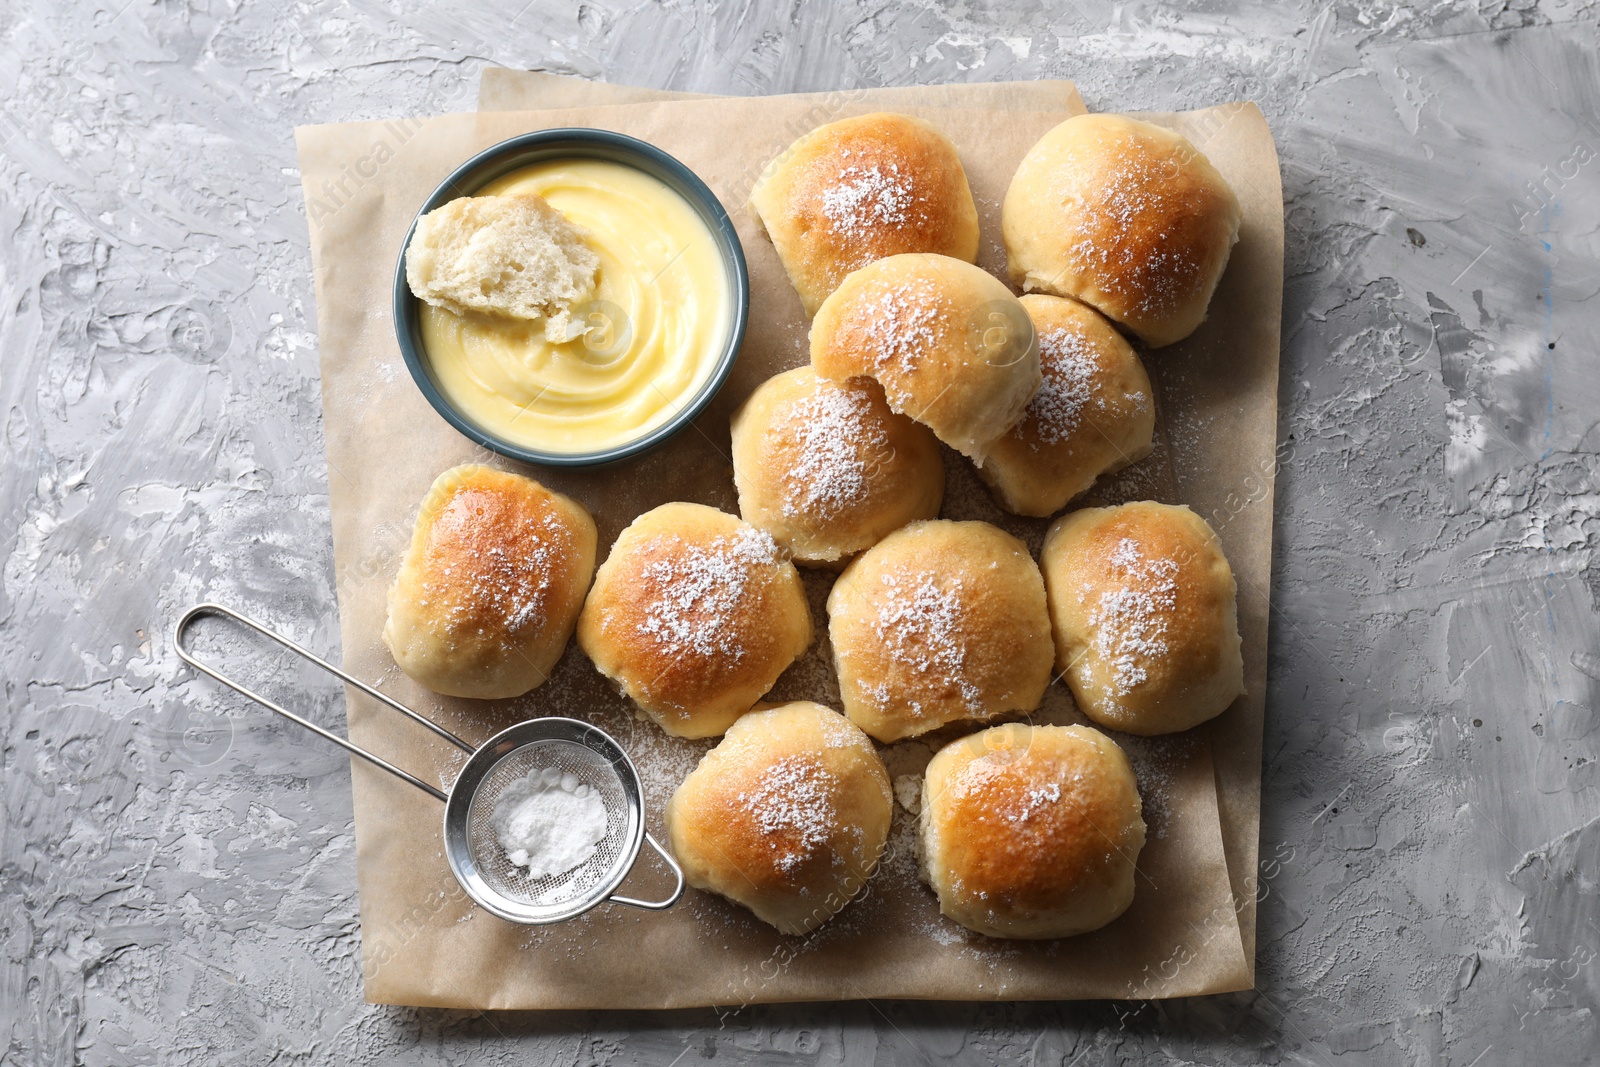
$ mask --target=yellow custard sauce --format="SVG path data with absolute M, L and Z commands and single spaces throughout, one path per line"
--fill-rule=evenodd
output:
M 727 341 L 733 309 L 726 270 L 714 234 L 689 203 L 660 180 L 624 164 L 587 158 L 542 162 L 501 177 L 474 195 L 538 194 L 588 233 L 588 243 L 600 259 L 594 300 L 574 308 L 573 319 L 586 327 L 582 336 L 560 344 L 545 340 L 543 324 L 484 314 L 461 315 L 426 303 L 420 309 L 421 335 L 434 378 L 448 399 L 467 419 L 493 435 L 534 451 L 576 454 L 604 451 L 634 441 L 665 423 L 695 398 L 712 374 Z

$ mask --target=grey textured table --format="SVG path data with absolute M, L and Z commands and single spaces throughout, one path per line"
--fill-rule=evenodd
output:
M 291 9 L 131 1 L 67 7 L 34 0 L 0 8 L 0 528 L 5 822 L 0 840 L 0 1064 L 525 1063 L 867 1062 L 1577 1064 L 1600 1058 L 1600 629 L 1600 434 L 1600 70 L 1594 2 L 1526 0 L 1416 9 L 1367 0 L 1332 5 L 1215 3 L 1184 13 L 1151 4 L 1023 3 L 949 12 L 934 4 L 554 4 L 304 2 Z M 184 606 L 207 595 L 256 609 L 319 650 L 337 648 L 310 266 L 291 134 L 294 124 L 470 109 L 485 64 L 544 69 L 655 87 L 741 93 L 1048 76 L 1075 78 L 1091 109 L 1178 109 L 1249 97 L 1264 108 L 1282 152 L 1288 234 L 1271 673 L 1266 749 L 1258 990 L 1184 1002 L 989 1006 L 859 1003 L 659 1014 L 479 1015 L 363 1005 L 347 760 L 180 672 L 167 635 Z M 322 685 L 304 705 L 337 723 L 339 696 Z

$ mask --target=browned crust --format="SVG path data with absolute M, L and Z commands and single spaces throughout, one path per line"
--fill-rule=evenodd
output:
M 1022 543 L 987 523 L 937 520 L 910 524 L 858 558 L 839 579 L 829 597 L 830 632 L 846 715 L 879 741 L 890 741 L 927 732 L 952 721 L 989 718 L 1006 712 L 1036 709 L 1051 678 L 1052 646 L 1042 578 Z
M 974 265 L 944 256 L 910 254 L 881 259 L 852 273 L 819 309 L 810 334 L 810 360 L 818 375 L 837 381 L 870 376 L 882 386 L 890 408 L 928 426 L 944 443 L 976 459 L 1015 423 L 1041 382 L 1036 337 L 1025 309 L 1004 284 Z
M 525 629 L 544 623 L 550 608 L 560 608 L 572 601 L 582 555 L 572 502 L 553 493 L 529 478 L 476 466 L 453 478 L 418 518 L 423 533 L 417 564 L 426 576 L 428 590 L 438 612 L 449 616 L 448 627 L 464 633 L 503 632 L 507 641 L 515 641 Z
M 1134 331 L 1152 345 L 1165 345 L 1188 335 L 1204 318 L 1205 308 L 1227 262 L 1238 231 L 1241 210 L 1236 195 L 1208 160 L 1189 141 L 1162 127 L 1117 115 L 1075 116 L 1046 134 L 1022 161 L 1004 202 L 1002 223 L 1014 281 L 1024 288 L 1079 298 Z
M 542 683 L 566 644 L 593 572 L 596 536 L 593 521 L 580 505 L 528 478 L 478 465 L 463 465 L 439 475 L 421 506 L 411 544 L 398 576 L 385 635 L 401 667 L 425 685 L 456 696 L 511 697 Z
M 754 712 L 739 721 L 677 789 L 667 809 L 670 842 L 692 885 L 722 894 L 753 909 L 760 917 L 789 932 L 812 928 L 840 910 L 865 884 L 875 868 L 886 841 L 893 809 L 888 774 L 868 738 L 835 711 L 810 702 L 798 702 Z M 777 771 L 786 783 L 803 777 L 805 805 L 793 813 L 818 820 L 803 829 L 784 817 L 783 807 L 796 798 L 775 792 L 767 776 Z
M 598 573 L 578 624 L 579 643 L 598 667 L 669 731 L 686 737 L 720 733 L 740 714 L 749 709 L 811 641 L 812 621 L 794 565 L 775 554 L 766 562 L 742 562 L 729 550 L 735 540 L 758 532 L 718 509 L 678 502 L 645 513 L 622 533 Z M 698 551 L 733 561 L 744 581 L 734 595 L 724 595 L 730 587 L 716 582 L 717 597 L 685 600 L 684 566 Z M 674 626 L 664 630 L 654 621 L 669 602 Z
M 960 159 L 952 143 L 931 125 L 905 115 L 877 113 L 826 124 L 801 138 L 772 162 L 750 198 L 809 314 L 813 313 L 848 273 L 874 260 L 899 253 L 933 252 L 973 262 L 979 245 L 976 209 Z
M 1189 508 L 1142 501 L 1111 508 L 1086 509 L 1064 516 L 1048 532 L 1041 559 L 1057 641 L 1057 668 L 1066 672 L 1080 706 L 1094 720 L 1128 732 L 1148 734 L 1187 728 L 1224 710 L 1243 690 L 1236 616 L 1236 584 L 1215 532 Z M 1104 677 L 1106 664 L 1093 648 L 1098 627 L 1091 619 L 1103 594 L 1131 588 L 1149 590 L 1151 586 L 1134 583 L 1114 559 L 1124 539 L 1136 545 L 1140 558 L 1172 564 L 1170 602 L 1150 612 L 1161 624 L 1162 654 L 1129 653 L 1133 664 L 1146 677 L 1123 693 L 1109 694 L 1093 681 Z
M 1037 727 L 1009 723 L 957 742 L 942 751 L 928 769 L 925 803 L 937 853 L 935 880 L 947 905 L 968 922 L 979 912 L 989 924 L 1048 922 L 1052 916 L 1069 925 L 1074 911 L 1090 916 L 1106 910 L 1127 880 L 1145 840 L 1140 798 L 1127 761 L 1105 736 L 1083 727 Z
M 733 420 L 732 436 L 734 471 L 743 518 L 766 529 L 801 561 L 835 561 L 863 550 L 906 522 L 936 517 L 943 497 L 944 467 L 937 440 L 927 428 L 890 410 L 881 387 L 872 379 L 858 378 L 841 383 L 819 378 L 810 367 L 800 367 L 771 378 L 756 390 Z M 815 493 L 816 486 L 796 477 L 816 451 L 808 446 L 807 400 L 829 393 L 848 395 L 860 420 L 859 435 L 829 445 L 855 467 L 860 479 L 854 495 L 840 498 Z

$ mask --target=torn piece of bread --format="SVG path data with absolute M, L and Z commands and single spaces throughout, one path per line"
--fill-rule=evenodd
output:
M 571 308 L 594 295 L 599 258 L 586 242 L 587 234 L 537 194 L 503 195 L 454 199 L 419 219 L 406 253 L 408 286 L 419 299 L 459 314 L 482 312 L 529 320 L 544 319 L 546 339 L 555 344 L 567 341 L 583 332 L 583 322 L 571 320 Z

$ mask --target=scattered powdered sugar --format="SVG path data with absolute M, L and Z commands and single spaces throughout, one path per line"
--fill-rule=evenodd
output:
M 941 295 L 930 279 L 919 278 L 882 288 L 853 309 L 854 324 L 863 331 L 868 350 L 865 354 L 877 371 L 891 369 L 908 374 L 918 369 L 922 356 L 938 342 L 944 311 Z
M 874 630 L 894 662 L 936 684 L 954 683 L 964 704 L 974 712 L 982 708 L 979 688 L 963 674 L 966 666 L 966 639 L 963 614 L 958 593 L 962 586 L 960 578 L 951 579 L 951 590 L 941 589 L 930 574 L 910 575 L 891 572 L 880 576 L 886 594 L 877 614 Z M 869 690 L 881 706 L 887 704 L 887 689 Z M 907 701 L 910 711 L 921 714 L 921 702 L 913 699 Z
M 1183 192 L 1171 192 L 1173 158 L 1159 158 L 1140 148 L 1107 154 L 1117 162 L 1107 171 L 1096 173 L 1092 192 L 1073 185 L 1064 189 L 1062 198 L 1081 221 L 1083 237 L 1067 249 L 1072 271 L 1092 278 L 1101 286 L 1133 298 L 1134 311 L 1156 317 L 1174 312 L 1199 281 L 1203 252 L 1175 244 L 1179 236 L 1168 223 L 1193 212 L 1182 201 Z M 1064 173 L 1072 175 L 1074 168 L 1064 168 Z
M 1025 823 L 1031 819 L 1033 815 L 1047 805 L 1053 805 L 1061 801 L 1062 793 L 1060 785 L 1053 782 L 1047 785 L 1033 788 L 1025 792 L 1018 807 L 1006 813 L 1012 823 Z
M 576 776 L 553 768 L 536 769 L 509 785 L 496 800 L 490 819 L 498 842 L 513 866 L 526 867 L 530 878 L 539 879 L 563 873 L 588 861 L 607 834 L 607 812 L 599 796 Z
M 918 814 L 895 812 L 892 816 L 890 832 L 885 849 L 874 876 L 874 883 L 881 883 L 880 890 L 887 888 L 890 893 L 923 884 L 920 820 Z M 916 787 L 920 807 L 921 775 L 900 775 Z
M 890 162 L 886 168 L 876 163 L 868 167 L 853 165 L 842 168 L 835 181 L 821 193 L 822 211 L 836 232 L 848 237 L 857 235 L 864 229 L 878 224 L 896 226 L 907 222 L 916 197 L 910 175 L 902 175 L 898 163 Z
M 1145 557 L 1135 541 L 1125 536 L 1117 544 L 1109 559 L 1124 585 L 1102 593 L 1087 622 L 1096 629 L 1093 642 L 1096 653 L 1113 667 L 1113 683 L 1118 694 L 1126 694 L 1147 679 L 1144 661 L 1167 654 L 1167 616 L 1176 606 L 1178 564 L 1174 559 Z
M 774 865 L 779 871 L 788 872 L 803 863 L 827 845 L 838 821 L 834 803 L 837 779 L 816 760 L 802 756 L 790 756 L 779 760 L 766 769 L 755 787 L 739 795 L 739 803 L 752 817 L 759 832 L 770 840 L 775 853 Z
M 841 715 L 831 715 L 820 718 L 819 729 L 824 748 L 844 748 L 857 747 L 866 741 L 860 730 Z M 870 742 L 865 743 L 870 747 Z
M 688 545 L 675 535 L 660 540 L 680 546 L 672 555 L 651 561 L 644 569 L 644 578 L 659 594 L 638 626 L 639 631 L 660 641 L 674 652 L 740 660 L 745 652 L 738 630 L 738 609 L 746 593 L 755 568 L 774 566 L 779 560 L 777 544 L 766 531 L 747 526 L 732 536 L 718 536 L 708 546 Z
M 943 946 L 949 946 L 959 944 L 971 940 L 971 936 L 957 924 L 951 921 L 936 916 L 924 924 L 923 931 L 931 940 Z
M 817 391 L 796 404 L 791 419 L 799 458 L 785 476 L 786 490 L 782 505 L 785 515 L 831 519 L 865 499 L 868 476 L 867 457 L 888 451 L 889 443 L 886 429 L 874 418 L 871 394 L 859 384 L 837 384 L 820 379 Z
M 1176 809 L 1183 801 L 1183 786 L 1180 773 L 1195 757 L 1195 743 L 1192 737 L 1183 734 L 1151 738 L 1131 735 L 1119 736 L 1118 741 L 1134 770 L 1141 800 L 1141 815 L 1146 824 L 1148 837 L 1153 840 L 1166 837 Z
M 912 815 L 920 815 L 921 806 L 922 778 L 917 775 L 903 774 L 895 777 L 892 782 L 892 788 L 896 800 L 903 809 Z
M 1092 343 L 1080 333 L 1066 328 L 1057 328 L 1041 334 L 1039 341 L 1043 376 L 1041 385 L 1028 405 L 1025 416 L 1036 430 L 1035 451 L 1039 444 L 1057 444 L 1069 438 L 1079 426 L 1083 409 L 1091 403 L 1103 411 L 1106 407 L 1105 396 L 1095 387 L 1099 369 Z
M 545 623 L 552 557 L 552 545 L 559 534 L 547 523 L 526 528 L 524 533 L 531 543 L 513 546 L 509 552 L 504 544 L 491 544 L 486 547 L 467 541 L 455 555 L 459 562 L 440 568 L 438 574 L 448 581 L 424 581 L 425 607 L 436 597 L 441 600 L 441 616 L 448 627 L 458 630 L 483 625 L 485 612 L 501 617 L 506 634 L 515 637 L 528 627 L 540 627 Z M 450 513 L 445 520 L 452 525 L 464 520 Z

